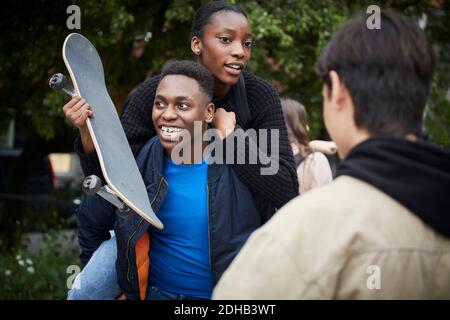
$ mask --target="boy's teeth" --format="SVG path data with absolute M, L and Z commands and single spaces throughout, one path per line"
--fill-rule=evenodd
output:
M 162 131 L 170 133 L 174 132 L 178 132 L 182 130 L 181 128 L 168 127 L 164 127 L 164 125 L 161 129 Z

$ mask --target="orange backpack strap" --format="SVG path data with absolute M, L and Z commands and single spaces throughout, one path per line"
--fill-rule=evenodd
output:
M 140 296 L 141 300 L 145 300 L 146 296 L 148 284 L 149 270 L 150 262 L 149 255 L 150 241 L 150 237 L 149 232 L 145 232 L 142 236 L 138 241 L 135 247 L 136 259 L 136 264 L 138 273 L 139 285 Z

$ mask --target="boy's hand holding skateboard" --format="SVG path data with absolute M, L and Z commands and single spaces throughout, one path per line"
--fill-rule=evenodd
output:
M 67 120 L 79 129 L 80 133 L 81 142 L 85 153 L 93 152 L 95 148 L 90 135 L 87 125 L 86 121 L 88 117 L 90 118 L 94 118 L 94 113 L 91 108 L 87 101 L 78 96 L 73 96 L 69 102 L 64 105 L 63 110 L 65 116 Z

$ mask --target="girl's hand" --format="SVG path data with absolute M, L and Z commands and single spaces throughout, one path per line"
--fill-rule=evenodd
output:
M 222 137 L 223 140 L 225 138 L 235 129 L 236 125 L 236 117 L 234 112 L 228 112 L 224 109 L 222 108 L 218 108 L 215 113 L 213 118 L 212 125 L 214 128 L 218 129 Z
M 314 140 L 309 142 L 309 145 L 313 152 L 314 151 L 320 152 L 328 155 L 332 155 L 336 153 L 337 151 L 337 146 L 335 142 L 333 141 Z

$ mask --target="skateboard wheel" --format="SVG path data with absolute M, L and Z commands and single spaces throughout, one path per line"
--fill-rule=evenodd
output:
M 120 210 L 119 208 L 118 211 L 119 215 L 123 218 L 129 218 L 133 212 L 126 204 L 123 204 L 123 206 Z
M 49 81 L 49 85 L 52 89 L 57 90 L 61 90 L 65 87 L 67 83 L 67 79 L 66 78 L 63 74 L 59 73 L 57 73 L 52 76 Z
M 87 177 L 86 177 L 83 182 L 82 187 L 83 192 L 88 195 L 94 195 L 100 190 L 102 183 L 101 179 L 97 176 L 95 175 L 91 175 Z

